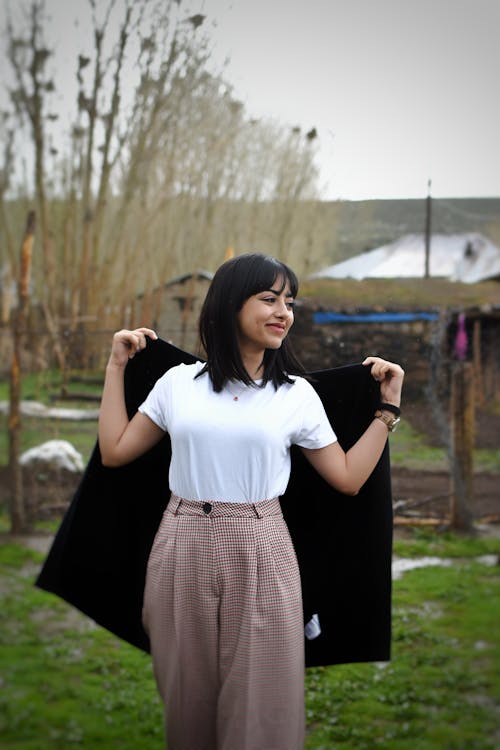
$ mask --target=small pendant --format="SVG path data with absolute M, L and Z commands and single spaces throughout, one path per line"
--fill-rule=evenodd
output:
M 233 399 L 233 401 L 238 401 L 238 396 L 234 396 Z

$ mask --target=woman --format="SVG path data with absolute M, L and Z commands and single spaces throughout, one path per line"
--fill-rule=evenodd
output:
M 293 309 L 298 286 L 295 274 L 285 265 L 267 256 L 248 254 L 226 262 L 215 274 L 200 316 L 200 337 L 207 355 L 207 364 L 181 365 L 168 371 L 157 383 L 138 412 L 129 422 L 124 403 L 123 375 L 128 359 L 145 347 L 147 337 L 157 338 L 150 328 L 116 332 L 107 368 L 99 424 L 99 444 L 105 466 L 125 465 L 150 448 L 168 432 L 173 443 L 169 479 L 172 495 L 150 553 L 144 600 L 144 624 L 150 636 L 155 676 L 164 702 L 168 748 L 172 750 L 297 750 L 304 744 L 304 636 L 299 570 L 278 498 L 286 488 L 290 471 L 290 445 L 298 444 L 311 464 L 328 483 L 347 495 L 355 495 L 376 466 L 399 409 L 404 372 L 398 365 L 370 356 L 364 362 L 380 385 L 382 405 L 364 434 L 347 453 L 341 449 L 320 400 L 291 351 L 287 335 L 293 323 Z

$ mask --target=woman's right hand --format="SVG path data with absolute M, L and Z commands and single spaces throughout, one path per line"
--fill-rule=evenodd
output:
M 123 329 L 114 334 L 110 356 L 108 364 L 117 367 L 124 368 L 129 360 L 134 357 L 136 353 L 142 350 L 146 347 L 146 336 L 153 340 L 159 339 L 155 331 L 146 327 L 142 327 L 132 330 Z

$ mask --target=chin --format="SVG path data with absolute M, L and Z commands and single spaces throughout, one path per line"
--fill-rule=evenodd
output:
M 277 342 L 269 343 L 266 347 L 267 349 L 274 350 L 281 348 L 283 341 L 281 341 Z

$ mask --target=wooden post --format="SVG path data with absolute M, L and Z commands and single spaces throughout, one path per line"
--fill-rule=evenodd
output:
M 473 364 L 469 362 L 455 363 L 452 371 L 451 394 L 451 523 L 452 529 L 471 532 L 473 528 L 473 461 L 475 412 L 474 389 L 474 371 Z
M 474 365 L 475 393 L 476 404 L 479 408 L 484 405 L 485 398 L 482 362 L 481 331 L 481 320 L 479 318 L 474 321 L 473 328 L 473 361 Z
M 27 532 L 27 522 L 23 495 L 22 472 L 19 462 L 20 448 L 21 426 L 20 404 L 21 400 L 21 357 L 22 345 L 25 338 L 29 307 L 29 290 L 33 244 L 35 227 L 35 212 L 31 211 L 28 215 L 25 232 L 21 248 L 21 262 L 20 277 L 18 283 L 18 309 L 13 321 L 12 329 L 13 335 L 13 351 L 10 374 L 9 448 L 9 470 L 11 485 L 10 512 L 11 533 L 18 534 Z

